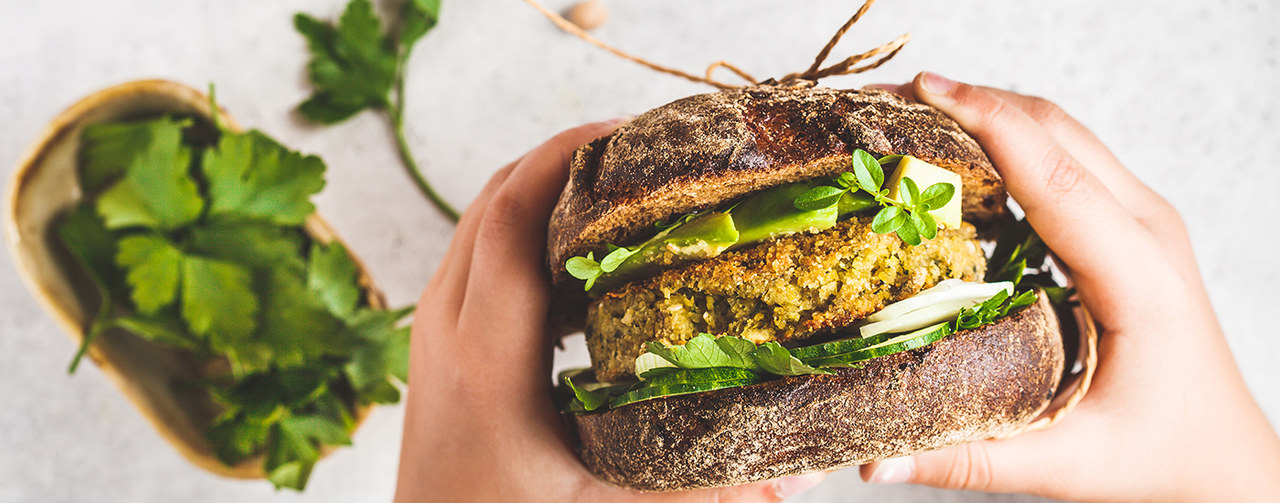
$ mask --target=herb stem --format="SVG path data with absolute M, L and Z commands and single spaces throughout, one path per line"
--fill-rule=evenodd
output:
M 460 213 L 438 194 L 426 179 L 416 162 L 404 132 L 404 62 L 402 58 L 395 80 L 394 88 L 395 101 L 387 110 L 398 148 L 399 155 L 406 170 L 420 190 L 436 208 L 455 224 L 459 221 Z

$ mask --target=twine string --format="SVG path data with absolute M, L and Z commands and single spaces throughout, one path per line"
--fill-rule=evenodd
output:
M 860 73 L 877 68 L 895 57 L 910 39 L 909 34 L 903 34 L 892 41 L 865 52 L 851 56 L 825 68 L 821 67 L 833 49 L 852 26 L 862 18 L 876 0 L 865 0 L 861 6 L 837 31 L 817 55 L 810 67 L 803 72 L 788 74 L 776 81 L 780 85 L 792 85 L 801 80 L 815 82 L 825 77 Z M 703 77 L 679 69 L 658 64 L 618 49 L 594 37 L 559 14 L 544 7 L 536 0 L 523 0 L 562 30 L 575 36 L 582 40 L 619 57 L 659 72 L 710 85 L 720 89 L 732 89 L 746 86 L 736 86 L 714 79 L 713 73 L 723 67 L 748 82 L 747 86 L 758 85 L 765 82 L 755 78 L 740 68 L 726 61 L 717 61 L 708 66 Z M 881 56 L 870 63 L 861 66 L 857 64 Z

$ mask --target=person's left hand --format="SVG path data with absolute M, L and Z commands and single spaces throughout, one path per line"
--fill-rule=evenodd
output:
M 823 479 L 820 473 L 733 487 L 664 494 L 647 494 L 611 486 L 595 478 L 576 457 L 551 398 L 552 342 L 546 324 L 550 290 L 545 255 L 547 221 L 566 180 L 573 151 L 582 144 L 612 131 L 622 121 L 615 120 L 582 126 L 563 132 L 498 172 L 463 215 L 450 247 L 420 301 L 413 326 L 408 396 L 396 501 L 608 501 L 638 499 L 649 501 L 778 501 L 812 487 Z

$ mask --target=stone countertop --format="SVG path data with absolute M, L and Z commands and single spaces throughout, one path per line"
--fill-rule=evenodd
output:
M 1135 173 L 1178 207 L 1187 222 L 1205 281 L 1246 380 L 1274 424 L 1280 421 L 1280 376 L 1274 369 L 1280 346 L 1274 325 L 1264 319 L 1278 297 L 1262 289 L 1280 282 L 1274 251 L 1280 247 L 1280 226 L 1265 208 L 1280 180 L 1280 172 L 1268 163 L 1280 157 L 1280 3 L 1236 0 L 1213 3 L 1087 0 L 1082 2 L 896 0 L 880 2 L 833 53 L 833 61 L 911 31 L 914 38 L 899 57 L 872 75 L 829 79 L 832 88 L 904 81 L 920 70 L 1051 98 L 1095 131 Z M 97 89 L 128 80 L 161 76 L 199 87 L 216 82 L 221 103 L 244 125 L 261 129 L 293 148 L 323 156 L 329 166 L 329 184 L 318 200 L 319 209 L 373 269 L 395 306 L 414 302 L 440 259 L 453 228 L 421 198 L 401 169 L 385 121 L 369 112 L 334 128 L 302 124 L 290 111 L 309 93 L 303 70 L 308 52 L 290 22 L 296 10 L 331 19 L 340 14 L 344 0 L 153 0 L 4 2 L 0 6 L 0 106 L 0 173 L 4 179 L 41 128 L 64 107 Z M 403 408 L 378 409 L 355 436 L 355 447 L 339 450 L 318 466 L 306 493 L 274 492 L 268 482 L 224 480 L 185 463 L 91 364 L 69 378 L 64 369 L 75 348 L 21 285 L 6 257 L 0 267 L 0 395 L 9 405 L 0 413 L 0 502 L 147 501 L 389 501 L 393 492 Z M 586 122 L 639 112 L 707 88 L 625 62 L 559 32 L 519 0 L 445 0 L 442 24 L 415 49 L 408 78 L 408 136 L 427 175 L 454 204 L 465 207 L 494 170 L 559 130 Z M 613 16 L 595 35 L 633 53 L 696 73 L 712 61 L 727 59 L 760 77 L 804 69 L 835 28 L 858 6 L 856 1 L 675 0 L 605 1 Z M 1034 498 L 944 492 L 912 487 L 870 487 L 846 470 L 796 501 L 1026 501 Z M 580 347 L 562 355 L 561 362 L 586 360 Z M 567 8 L 568 0 L 546 0 L 550 8 Z

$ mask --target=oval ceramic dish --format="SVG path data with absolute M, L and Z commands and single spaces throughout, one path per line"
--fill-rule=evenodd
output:
M 76 172 L 81 133 L 88 124 L 176 114 L 190 116 L 211 124 L 210 103 L 206 95 L 187 86 L 163 80 L 143 80 L 110 87 L 82 99 L 57 116 L 20 161 L 11 180 L 5 208 L 5 235 L 16 268 L 29 290 L 78 345 L 82 340 L 99 303 L 97 292 L 54 236 L 53 223 L 83 197 Z M 155 427 L 158 432 L 192 463 L 215 474 L 240 478 L 265 478 L 262 456 L 247 459 L 234 466 L 223 465 L 214 454 L 204 436 L 204 424 L 217 413 L 217 407 L 205 394 L 186 385 L 204 374 L 205 368 L 185 352 L 154 344 L 117 328 L 105 332 L 89 347 L 87 355 Z M 359 259 L 352 255 L 359 269 L 359 283 L 371 308 L 385 309 L 386 300 Z M 307 218 L 305 229 L 310 238 L 321 243 L 341 241 L 330 226 L 316 213 Z M 231 131 L 241 129 L 225 111 L 219 111 L 220 118 Z M 355 414 L 357 423 L 368 413 L 369 407 L 360 407 Z

